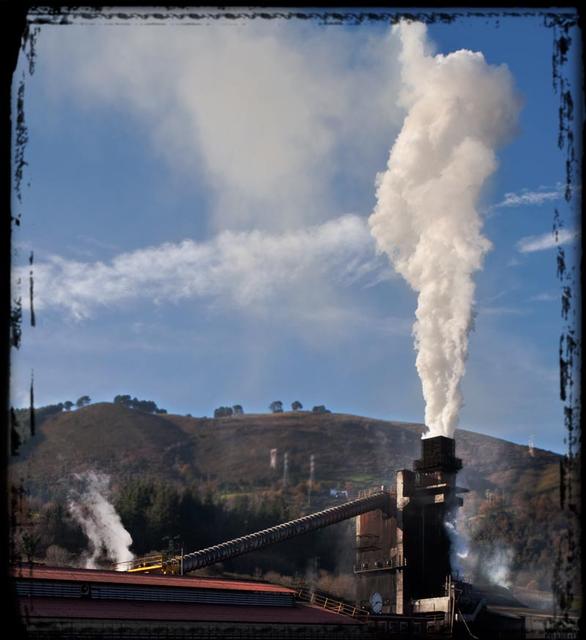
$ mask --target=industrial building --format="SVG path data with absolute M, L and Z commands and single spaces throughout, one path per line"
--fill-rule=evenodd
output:
M 422 440 L 421 458 L 414 461 L 413 468 L 397 471 L 394 487 L 369 490 L 353 500 L 264 530 L 180 556 L 137 561 L 128 572 L 58 569 L 38 566 L 14 568 L 12 573 L 20 614 L 31 637 L 36 638 L 186 638 L 372 638 L 411 637 L 543 638 L 554 629 L 551 615 L 529 609 L 504 590 L 484 589 L 454 579 L 450 561 L 451 541 L 447 523 L 454 520 L 466 489 L 456 486 L 456 476 L 463 463 L 455 454 L 455 440 L 441 436 Z M 355 603 L 344 602 L 301 586 L 294 588 L 262 582 L 195 577 L 188 575 L 199 569 L 350 518 L 356 518 Z
M 455 613 L 451 604 L 454 599 L 450 554 L 450 541 L 445 522 L 454 519 L 456 510 L 463 502 L 458 495 L 468 490 L 456 487 L 456 474 L 462 465 L 461 460 L 455 457 L 455 440 L 440 436 L 422 440 L 422 458 L 414 463 L 414 471 L 405 469 L 397 472 L 396 483 L 388 495 L 389 504 L 386 510 L 371 511 L 358 516 L 356 530 L 356 566 L 358 602 L 363 606 L 372 605 L 374 599 L 379 613 L 407 615 L 417 613 L 441 611 L 452 618 Z
M 142 639 L 153 638 L 274 638 L 363 638 L 364 620 L 323 607 L 298 601 L 294 589 L 260 582 L 180 576 L 131 574 L 123 572 L 76 569 L 63 569 L 35 566 L 15 568 L 12 573 L 20 615 L 28 637 L 40 640 L 64 639 L 68 640 L 108 638 Z

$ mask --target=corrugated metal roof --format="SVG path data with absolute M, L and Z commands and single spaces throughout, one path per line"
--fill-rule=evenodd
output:
M 299 604 L 292 607 L 273 607 L 194 604 L 138 602 L 118 601 L 101 601 L 53 598 L 20 598 L 19 603 L 22 616 L 26 618 L 52 618 L 110 620 L 141 620 L 201 622 L 220 622 L 282 624 L 357 625 L 364 624 L 351 618 L 310 605 Z
M 156 602 L 170 602 L 267 606 L 294 606 L 294 593 L 219 589 L 181 588 L 157 585 L 120 584 L 55 580 L 42 580 L 15 578 L 17 596 L 26 597 L 87 598 L 107 600 L 136 600 Z
M 144 586 L 149 585 L 196 589 L 231 590 L 294 594 L 294 590 L 282 586 L 265 583 L 250 581 L 184 576 L 170 576 L 150 574 L 146 575 L 140 574 L 102 570 L 43 567 L 35 566 L 31 567 L 21 566 L 11 568 L 11 575 L 20 578 L 29 578 L 35 580 L 45 580 L 105 583 Z

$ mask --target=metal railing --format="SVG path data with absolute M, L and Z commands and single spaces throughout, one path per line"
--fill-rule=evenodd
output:
M 370 612 L 357 606 L 351 604 L 337 599 L 330 594 L 316 590 L 310 586 L 305 584 L 299 584 L 294 587 L 296 600 L 297 599 L 319 607 L 336 613 L 354 618 L 361 621 L 367 621 L 370 616 Z
M 127 562 L 128 566 L 124 571 L 137 573 L 142 572 L 147 572 L 164 568 L 163 567 L 163 555 L 153 555 L 151 556 L 141 557 Z M 117 564 L 123 564 L 122 562 Z
M 353 565 L 353 570 L 354 574 L 375 571 L 388 571 L 406 568 L 407 564 L 406 558 L 400 557 L 395 557 L 385 560 L 377 560 L 371 563 L 365 562 Z

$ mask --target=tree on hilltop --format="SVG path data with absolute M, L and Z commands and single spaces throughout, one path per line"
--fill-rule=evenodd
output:
M 232 407 L 234 416 L 235 415 L 243 415 L 244 413 L 243 407 L 241 405 L 237 404 Z
M 71 409 L 74 405 L 74 403 L 68 400 L 62 404 L 66 411 L 70 411 Z
M 133 398 L 132 408 L 148 413 L 155 413 L 158 408 L 154 401 L 144 400 L 138 400 L 137 398 Z
M 116 395 L 113 400 L 114 405 L 115 404 L 119 404 L 128 408 L 131 408 L 132 400 L 130 395 L 126 394 L 124 395 Z
M 91 398 L 87 395 L 86 395 L 79 397 L 75 404 L 77 408 L 81 408 L 90 404 L 91 402 Z
M 233 415 L 234 411 L 232 407 L 221 406 L 221 407 L 216 408 L 214 411 L 214 418 L 229 417 Z
M 127 394 L 115 396 L 113 402 L 130 409 L 135 409 L 144 412 L 162 414 L 167 413 L 166 409 L 159 408 L 155 402 L 150 400 L 141 400 L 136 397 L 132 398 Z
M 269 406 L 270 410 L 274 413 L 282 413 L 283 411 L 283 405 L 282 401 L 273 401 Z
M 315 406 L 312 408 L 312 412 L 315 413 L 322 414 L 331 413 L 331 411 L 326 408 L 325 405 L 317 405 L 319 406 Z
M 291 404 L 292 411 L 298 411 L 302 409 L 303 409 L 303 407 L 302 403 L 297 400 Z

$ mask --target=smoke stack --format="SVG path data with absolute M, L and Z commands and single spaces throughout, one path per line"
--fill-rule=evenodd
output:
M 425 438 L 421 440 L 421 458 L 414 462 L 414 471 L 425 472 L 430 472 L 457 473 L 462 467 L 462 461 L 455 456 L 455 439 L 443 436 L 438 436 L 431 438 Z
M 462 467 L 462 461 L 455 454 L 455 439 L 442 436 L 421 439 L 421 457 L 413 462 L 414 476 L 414 486 L 411 510 L 406 511 L 409 515 L 406 528 L 406 551 L 411 567 L 409 590 L 415 598 L 430 597 L 441 593 L 446 582 L 458 569 L 454 560 L 461 543 L 455 526 L 457 510 L 463 503 L 462 498 L 457 495 L 468 490 L 456 487 L 456 474 Z
M 413 470 L 403 469 L 397 471 L 395 489 L 391 494 L 394 512 L 393 517 L 385 519 L 381 513 L 362 515 L 357 524 L 357 561 L 355 572 L 358 576 L 357 593 L 360 601 L 367 601 L 373 591 L 382 594 L 387 613 L 408 614 L 414 612 L 449 611 L 447 586 L 451 584 L 451 579 L 458 569 L 453 560 L 465 551 L 457 536 L 455 528 L 455 516 L 462 501 L 458 494 L 467 491 L 456 486 L 456 476 L 463 464 L 455 454 L 455 440 L 441 435 L 421 440 L 421 457 L 413 462 Z M 390 575 L 380 574 L 379 570 L 390 571 Z

